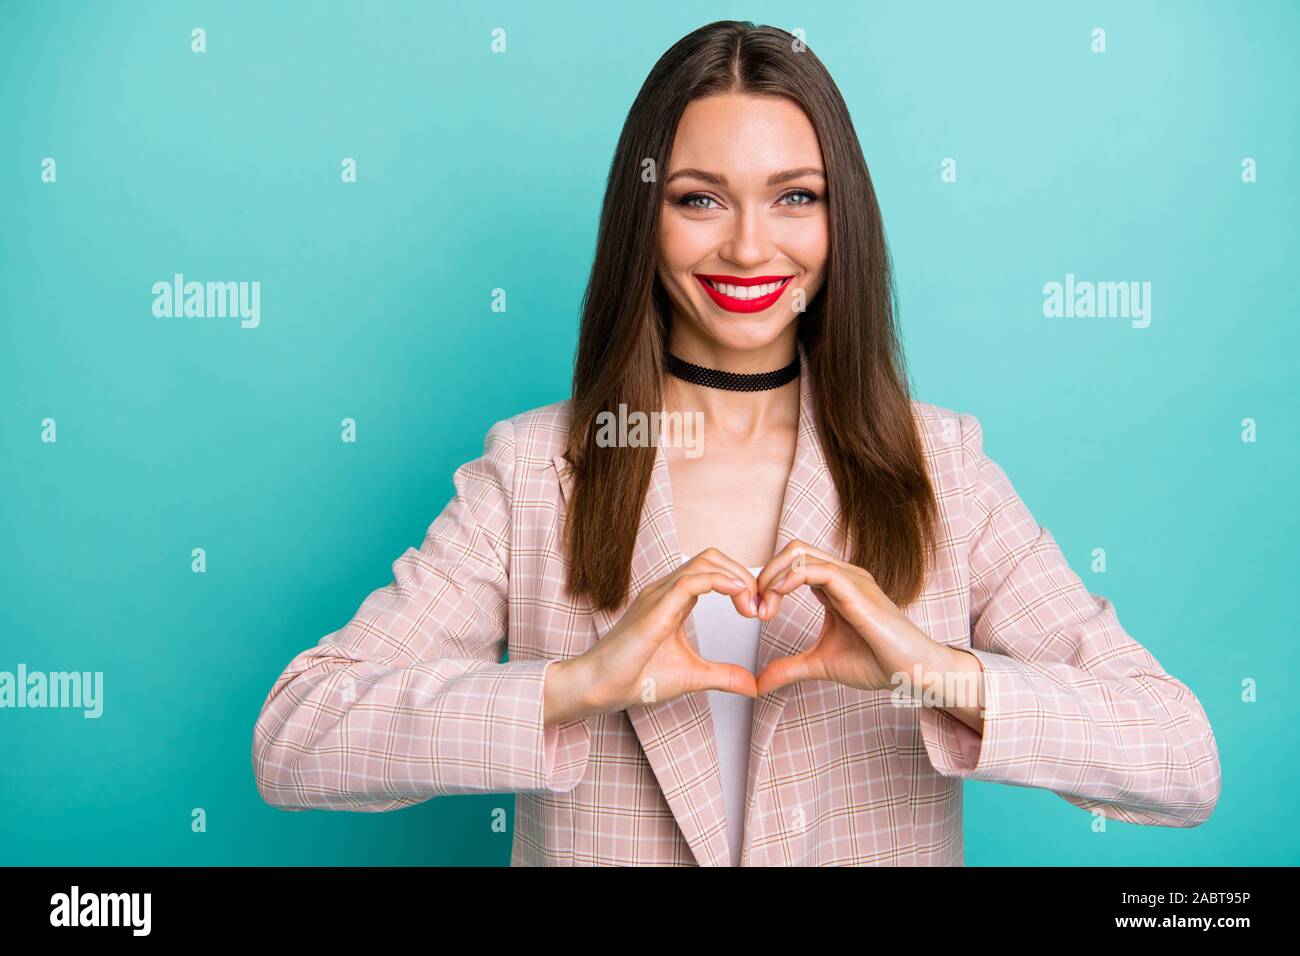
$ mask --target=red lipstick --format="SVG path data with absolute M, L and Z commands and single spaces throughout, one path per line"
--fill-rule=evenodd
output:
M 694 274 L 697 279 L 713 301 L 728 311 L 740 313 L 753 313 L 763 311 L 772 305 L 781 297 L 793 276 L 773 276 L 741 277 L 717 274 Z M 720 287 L 728 286 L 745 289 L 768 284 L 778 284 L 774 290 L 758 297 L 744 298 L 726 293 Z

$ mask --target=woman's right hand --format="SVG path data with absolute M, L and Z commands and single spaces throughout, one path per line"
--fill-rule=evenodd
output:
M 556 661 L 546 670 L 544 723 L 548 726 L 598 713 L 621 711 L 629 706 L 662 702 L 698 690 L 717 690 L 757 697 L 755 675 L 740 665 L 705 660 L 691 647 L 683 626 L 700 595 L 713 591 L 730 595 L 739 614 L 757 618 L 757 581 L 745 567 L 712 547 L 696 556 L 671 573 L 645 586 L 608 634 L 580 656 Z

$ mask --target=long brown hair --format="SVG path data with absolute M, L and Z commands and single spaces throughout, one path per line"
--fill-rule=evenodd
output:
M 656 455 L 655 447 L 610 448 L 597 445 L 597 416 L 603 411 L 661 409 L 664 352 L 670 312 L 667 295 L 656 275 L 664 178 L 679 120 L 692 99 L 726 92 L 785 96 L 804 109 L 819 139 L 828 180 L 829 255 L 825 283 L 799 319 L 798 336 L 809 358 L 818 431 L 840 501 L 840 529 L 852 563 L 867 569 L 895 603 L 903 607 L 919 596 L 932 547 L 937 509 L 913 416 L 904 363 L 895 323 L 892 272 L 877 198 L 847 107 L 824 65 L 789 32 L 745 21 L 718 21 L 696 30 L 673 45 L 654 66 L 631 107 L 618 142 L 608 178 L 591 275 L 584 297 L 572 392 L 567 457 L 575 474 L 566 527 L 570 593 L 590 600 L 595 608 L 613 611 L 627 597 L 635 538 Z

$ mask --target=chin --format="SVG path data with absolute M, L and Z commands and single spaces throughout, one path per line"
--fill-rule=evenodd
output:
M 738 316 L 711 319 L 704 332 L 719 346 L 734 351 L 749 351 L 767 348 L 780 339 L 792 322 L 777 316 Z

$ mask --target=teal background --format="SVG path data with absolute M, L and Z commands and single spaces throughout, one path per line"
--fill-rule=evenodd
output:
M 1296 293 L 1300 6 L 1291 2 L 1038 4 L 690 3 L 0 3 L 0 669 L 104 671 L 105 715 L 93 721 L 71 710 L 0 711 L 0 864 L 508 864 L 511 834 L 490 831 L 491 812 L 513 796 L 443 797 L 397 813 L 283 812 L 261 802 L 251 775 L 251 728 L 271 684 L 293 655 L 344 624 L 450 499 L 452 469 L 477 455 L 492 422 L 565 396 L 606 172 L 627 109 L 656 57 L 692 28 L 727 17 L 802 29 L 848 100 L 886 216 L 915 396 L 980 418 L 987 448 L 1091 589 L 1114 600 L 1124 627 L 1200 697 L 1218 737 L 1225 783 L 1216 814 L 1196 830 L 1106 826 L 1047 791 L 966 784 L 967 864 L 1297 864 L 1300 852 L 1292 805 L 1297 788 L 1296 568 Z M 261 327 L 243 330 L 236 319 L 153 318 L 151 285 L 172 277 L 262 282 Z M 1041 286 L 1070 272 L 1081 279 L 1152 281 L 1153 321 L 1044 318 Z M 341 158 L 357 158 L 359 182 L 340 183 Z M 507 54 L 490 53 L 491 28 L 507 29 Z M 958 159 L 958 182 L 940 183 L 942 158 Z M 339 441 L 342 418 L 357 419 L 357 444 Z M 58 444 L 40 442 L 44 417 L 58 420 Z M 1090 571 L 1090 550 L 1107 548 L 1108 572 Z M 1259 182 L 1242 184 L 1239 164 L 1255 157 Z M 194 26 L 207 29 L 207 53 L 189 51 Z M 1107 53 L 1089 51 L 1094 26 L 1107 29 Z M 193 547 L 207 549 L 207 573 L 190 572 Z M 58 183 L 40 182 L 45 156 L 57 159 Z M 1258 443 L 1240 441 L 1244 417 L 1257 419 Z M 190 832 L 192 808 L 206 809 L 207 833 Z M 490 310 L 493 288 L 507 289 L 508 312 Z M 1246 678 L 1258 681 L 1258 702 L 1241 701 Z

